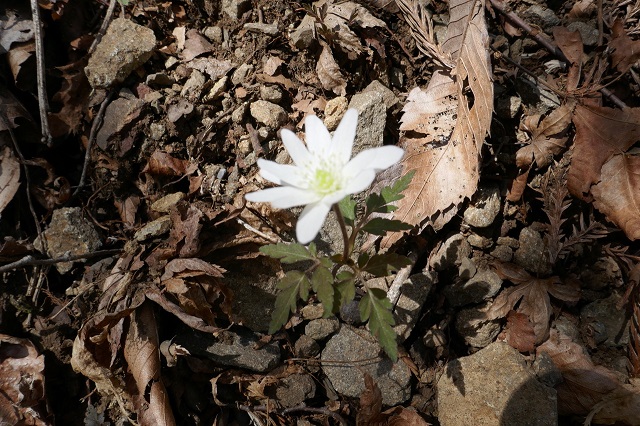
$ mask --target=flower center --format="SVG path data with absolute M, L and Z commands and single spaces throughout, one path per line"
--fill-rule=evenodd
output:
M 325 161 L 320 161 L 311 168 L 309 178 L 309 188 L 321 195 L 327 195 L 342 189 L 343 183 L 341 169 L 338 165 L 331 161 L 323 160 Z

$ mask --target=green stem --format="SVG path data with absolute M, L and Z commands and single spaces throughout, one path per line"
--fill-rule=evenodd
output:
M 346 224 L 343 216 L 338 205 L 339 204 L 333 204 L 332 208 L 336 215 L 343 237 L 344 243 L 343 256 L 342 260 L 344 264 L 347 264 L 350 257 L 351 252 L 352 248 L 351 238 L 349 236 L 346 228 Z

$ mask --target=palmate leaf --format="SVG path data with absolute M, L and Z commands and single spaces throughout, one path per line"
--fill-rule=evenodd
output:
M 260 252 L 271 257 L 278 259 L 284 263 L 294 263 L 296 262 L 315 259 L 315 247 L 314 243 L 310 243 L 309 248 L 297 243 L 285 244 L 287 243 L 278 243 L 276 244 L 271 244 L 260 247 Z
M 406 190 L 416 171 L 412 171 L 395 181 L 392 185 L 384 187 L 379 194 L 371 194 L 366 200 L 366 215 L 374 213 L 389 213 L 394 211 L 398 208 L 389 204 L 404 198 L 403 191 Z
M 336 311 L 342 306 L 347 303 L 351 302 L 355 297 L 355 276 L 353 272 L 347 271 L 341 271 L 336 277 L 336 284 L 334 290 L 334 307 Z
M 272 334 L 279 330 L 283 325 L 287 323 L 290 314 L 296 311 L 298 298 L 304 300 L 308 299 L 309 295 L 310 284 L 309 280 L 305 274 L 299 271 L 294 270 L 288 272 L 280 281 L 277 286 L 281 290 L 276 298 L 274 310 L 273 311 L 268 333 Z
M 365 225 L 362 229 L 364 231 L 374 235 L 384 235 L 388 232 L 400 231 L 409 230 L 413 228 L 413 226 L 399 220 L 394 220 L 383 218 L 378 217 L 372 219 L 368 222 Z
M 360 316 L 362 321 L 368 321 L 371 333 L 378 338 L 380 344 L 387 354 L 394 362 L 397 361 L 398 353 L 396 339 L 396 335 L 392 327 L 395 324 L 391 310 L 392 306 L 390 301 L 387 299 L 386 294 L 383 290 L 374 288 L 369 288 L 359 304 Z
M 345 223 L 349 226 L 353 226 L 354 224 L 356 212 L 356 207 L 357 203 L 351 197 L 347 196 L 341 200 L 338 204 L 339 209 L 345 220 Z
M 318 267 L 314 272 L 311 278 L 311 284 L 313 289 L 316 293 L 318 298 L 324 307 L 324 317 L 328 317 L 333 313 L 334 305 L 334 296 L 333 277 L 330 270 L 324 267 Z

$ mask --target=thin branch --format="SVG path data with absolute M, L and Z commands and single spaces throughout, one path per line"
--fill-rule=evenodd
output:
M 117 2 L 117 0 L 111 0 L 108 8 L 100 28 L 93 42 L 88 51 L 88 55 L 92 54 L 102 37 L 105 33 L 110 23 L 114 13 Z
M 37 83 L 39 110 L 41 124 L 42 142 L 47 144 L 48 148 L 52 146 L 52 137 L 49 128 L 48 118 L 49 108 L 46 89 L 45 69 L 44 58 L 44 51 L 38 1 L 36 0 L 30 0 L 34 30 L 36 50 L 37 74 Z
M 68 253 L 60 257 L 56 258 L 39 259 L 31 255 L 26 256 L 17 261 L 0 266 L 0 273 L 11 271 L 26 266 L 51 265 L 59 263 L 92 258 L 94 257 L 107 256 L 122 253 L 123 249 L 109 249 L 107 250 L 101 250 L 93 252 L 76 255 L 72 255 Z

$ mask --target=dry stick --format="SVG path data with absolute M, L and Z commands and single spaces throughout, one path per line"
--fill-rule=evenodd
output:
M 108 249 L 106 250 L 100 250 L 93 252 L 76 255 L 72 255 L 68 253 L 58 258 L 38 259 L 31 255 L 26 256 L 17 261 L 0 266 L 0 273 L 11 271 L 21 267 L 30 266 L 52 265 L 57 263 L 73 261 L 102 256 L 107 256 L 121 253 L 123 249 Z
M 47 144 L 48 148 L 52 146 L 52 137 L 49 129 L 48 118 L 49 107 L 46 90 L 44 55 L 41 26 L 38 1 L 36 0 L 30 0 L 35 37 L 37 69 L 37 83 L 39 110 L 41 124 L 42 142 Z
M 74 198 L 76 196 L 85 184 L 86 175 L 90 158 L 91 151 L 93 143 L 97 135 L 97 131 L 100 126 L 107 107 L 113 97 L 115 90 L 111 90 L 101 104 L 98 112 L 94 120 L 91 128 L 86 150 L 83 167 L 79 183 L 73 194 Z
M 566 57 L 562 51 L 551 41 L 540 34 L 539 30 L 533 28 L 514 13 L 508 10 L 504 3 L 499 0 L 489 0 L 489 3 L 497 10 L 501 13 L 513 24 L 524 30 L 526 32 L 536 41 L 568 65 L 570 65 L 570 61 Z M 621 109 L 627 108 L 627 105 L 610 91 L 603 87 L 599 91 Z
M 114 13 L 117 2 L 117 0 L 111 0 L 108 8 L 100 28 L 91 46 L 88 51 L 88 55 L 92 54 L 102 37 L 105 33 L 108 27 Z

